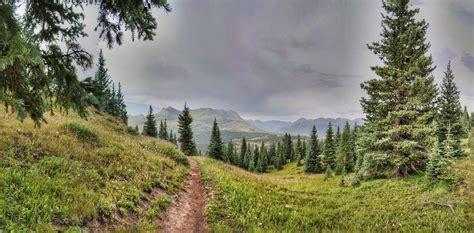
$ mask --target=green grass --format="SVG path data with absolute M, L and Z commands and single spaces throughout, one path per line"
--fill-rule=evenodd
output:
M 224 163 L 205 157 L 198 157 L 198 161 L 201 166 L 202 178 L 207 188 L 212 191 L 213 197 L 207 209 L 208 219 L 211 231 L 218 232 L 243 232 L 303 232 L 325 230 L 337 231 L 374 232 L 399 231 L 408 232 L 431 232 L 436 231 L 465 232 L 472 231 L 473 213 L 471 197 L 464 186 L 452 191 L 443 186 L 434 187 L 426 185 L 425 177 L 421 175 L 402 179 L 376 180 L 365 182 L 359 187 L 339 187 L 340 175 L 324 181 L 324 174 L 307 175 L 302 172 L 303 168 L 291 163 L 282 170 L 266 174 L 254 174 Z M 474 165 L 471 156 L 456 163 L 470 166 L 471 172 Z M 451 203 L 455 211 L 454 215 L 448 207 L 435 204 L 432 203 Z M 353 175 L 348 175 L 345 183 L 349 183 Z M 458 172 L 462 173 L 467 168 L 458 168 Z
M 151 230 L 156 229 L 156 218 L 170 202 L 169 196 L 179 192 L 183 187 L 183 182 L 188 170 L 186 157 L 171 144 L 142 136 L 134 136 L 128 132 L 127 127 L 117 119 L 95 113 L 86 121 L 73 114 L 65 116 L 60 114 L 47 118 L 49 123 L 37 129 L 31 121 L 18 122 L 13 114 L 5 114 L 0 107 L 0 174 L 0 231 L 52 231 L 56 230 L 73 231 L 101 229 L 142 229 Z M 159 190 L 160 196 L 151 195 Z

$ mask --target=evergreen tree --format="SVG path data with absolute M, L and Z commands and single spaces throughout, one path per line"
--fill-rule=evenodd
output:
M 430 183 L 443 182 L 450 184 L 453 184 L 456 178 L 452 169 L 452 159 L 455 155 L 455 151 L 454 147 L 455 141 L 448 126 L 448 131 L 446 136 L 446 140 L 443 141 L 441 146 L 437 140 L 436 140 L 431 152 L 429 156 L 429 160 L 427 164 L 427 170 L 426 174 Z
M 434 69 L 431 55 L 427 55 L 430 44 L 426 42 L 426 32 L 429 25 L 423 20 L 417 20 L 416 15 L 420 9 L 410 9 L 408 0 L 387 0 L 382 2 L 385 12 L 382 16 L 382 40 L 367 46 L 370 50 L 382 60 L 383 65 L 370 67 L 380 78 L 366 81 L 360 85 L 367 92 L 368 96 L 361 99 L 361 104 L 366 117 L 363 144 L 363 173 L 365 178 L 386 177 L 404 177 L 423 169 L 426 164 L 427 154 L 433 139 L 433 130 L 431 126 L 435 116 L 435 102 L 437 91 L 431 74 Z
M 288 162 L 286 161 L 292 160 L 293 156 L 293 148 L 291 135 L 285 133 L 283 140 L 284 159 L 283 164 L 284 165 Z
M 471 122 L 468 110 L 467 111 L 467 106 L 464 106 L 464 110 L 462 120 L 463 118 L 463 126 L 465 130 L 465 132 L 463 136 L 466 138 L 469 138 L 469 133 L 471 126 Z
M 274 160 L 274 165 L 277 170 L 281 170 L 283 167 L 283 163 L 284 157 L 282 147 L 280 142 L 277 143 L 276 152 L 276 156 Z
M 249 157 L 249 161 L 248 170 L 252 172 L 256 170 L 257 160 L 259 156 L 259 153 L 258 148 L 256 145 L 254 148 L 254 152 L 252 153 L 250 159 Z
M 113 116 L 118 116 L 117 93 L 115 89 L 115 86 L 112 82 L 112 86 L 111 89 L 108 90 L 107 99 L 105 103 L 105 112 Z
M 195 144 L 193 140 L 193 134 L 191 126 L 193 120 L 188 107 L 187 107 L 185 103 L 184 109 L 178 117 L 178 129 L 180 148 L 183 153 L 187 155 L 192 155 L 196 154 L 196 148 Z
M 266 172 L 268 164 L 266 163 L 268 162 L 267 151 L 265 147 L 264 143 L 263 141 L 260 148 L 260 152 L 257 159 L 256 171 L 262 173 L 262 172 Z
M 316 127 L 314 126 L 313 126 L 310 137 L 309 148 L 309 152 L 305 161 L 305 172 L 308 173 L 319 173 L 323 171 L 319 155 L 320 155 L 320 150 L 318 140 Z
M 135 127 L 135 130 L 138 134 L 139 132 L 139 128 L 137 124 Z
M 171 128 L 170 131 L 168 135 L 168 139 L 167 140 L 171 142 L 173 142 L 173 136 L 174 138 L 173 134 L 173 130 Z
M 105 60 L 102 49 L 101 49 L 99 53 L 98 62 L 96 66 L 97 66 L 97 70 L 94 77 L 93 84 L 91 92 L 97 99 L 99 103 L 100 109 L 98 110 L 105 111 L 106 109 L 107 104 L 110 97 L 110 88 L 112 84 L 112 81 L 110 80 L 110 76 L 108 73 L 108 69 L 104 66 L 106 66 Z
M 215 159 L 224 160 L 222 145 L 222 140 L 220 135 L 220 131 L 215 117 L 214 121 L 211 135 L 210 142 L 208 146 L 208 154 Z
M 250 148 L 251 147 L 247 147 L 247 150 L 244 157 L 243 164 L 243 168 L 249 170 L 250 172 L 251 168 L 250 167 L 252 159 L 252 154 Z
M 325 175 L 324 179 L 325 181 L 328 180 L 328 179 L 333 177 L 333 172 L 330 166 L 327 166 L 325 170 Z
M 324 153 L 323 162 L 325 167 L 330 167 L 331 169 L 332 170 L 336 168 L 336 149 L 335 144 L 333 131 L 331 122 L 329 122 L 327 131 L 326 132 L 326 136 L 324 146 Z
M 234 150 L 233 144 L 232 140 L 230 140 L 227 145 L 227 147 L 226 156 L 224 160 L 227 162 L 232 164 L 235 165 Z
M 341 137 L 340 127 L 338 125 L 335 136 L 334 137 L 334 144 L 336 148 L 337 151 L 337 147 L 338 149 L 340 143 Z
M 245 168 L 247 168 L 248 162 L 245 162 L 245 158 L 247 150 L 247 146 L 245 137 L 243 137 L 241 146 L 240 155 L 240 159 L 239 164 L 240 162 L 240 167 Z
M 343 168 L 347 170 L 345 171 L 351 172 L 353 168 L 354 164 L 353 155 L 351 149 L 351 135 L 350 126 L 348 122 L 346 120 L 343 132 L 340 139 L 338 148 L 337 153 L 337 165 L 336 174 L 341 174 L 343 169 Z
M 158 134 L 160 139 L 167 140 L 169 140 L 167 125 L 167 121 L 166 118 L 163 122 L 163 120 L 160 121 L 160 125 L 159 132 Z
M 343 167 L 341 173 L 341 177 L 339 186 L 341 187 L 345 187 L 346 185 L 345 179 L 346 171 L 345 167 Z
M 157 131 L 155 116 L 153 114 L 153 109 L 151 105 L 150 104 L 149 111 L 144 124 L 143 135 L 144 135 L 152 137 L 157 137 L 158 132 Z
M 304 159 L 303 154 L 303 149 L 302 144 L 301 137 L 299 134 L 297 137 L 297 142 L 295 151 L 296 156 L 297 166 L 301 166 L 302 164 L 301 165 L 301 160 Z
M 117 98 L 117 102 L 118 116 L 127 126 L 128 120 L 128 114 L 126 109 L 126 105 L 124 99 L 124 97 L 122 93 L 121 83 L 119 83 L 118 87 Z
M 460 93 L 454 81 L 454 75 L 451 69 L 451 63 L 449 62 L 444 76 L 440 94 L 438 101 L 438 108 L 439 110 L 437 118 L 437 135 L 439 143 L 441 143 L 446 140 L 446 136 L 448 127 L 450 127 L 453 138 L 455 142 L 454 146 L 455 156 L 458 157 L 463 155 L 462 149 L 460 143 L 460 139 L 466 134 L 465 123 L 463 120 L 463 115 L 462 108 L 460 102 Z
M 268 165 L 271 166 L 269 165 L 274 165 L 274 161 L 276 160 L 277 153 L 276 144 L 274 143 L 272 143 L 268 152 Z

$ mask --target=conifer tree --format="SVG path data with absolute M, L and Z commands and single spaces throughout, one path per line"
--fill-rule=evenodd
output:
M 138 133 L 139 132 L 139 128 L 137 124 L 135 127 L 135 131 Z
M 123 93 L 122 95 L 122 90 L 121 83 L 118 84 L 117 101 L 118 116 L 127 126 L 128 120 L 128 116 L 125 103 Z
M 467 111 L 467 106 L 464 106 L 463 117 L 462 116 L 463 122 L 463 126 L 465 130 L 465 134 L 463 135 L 466 139 L 467 138 L 469 137 L 469 133 L 471 126 L 471 122 L 468 110 Z
M 454 81 L 454 75 L 451 69 L 451 64 L 449 61 L 441 87 L 440 95 L 438 101 L 439 109 L 437 117 L 437 135 L 439 143 L 441 143 L 446 140 L 447 131 L 448 127 L 451 129 L 451 133 L 453 137 L 454 143 L 453 148 L 455 152 L 455 156 L 458 157 L 463 155 L 462 149 L 460 143 L 460 139 L 466 134 L 465 123 L 463 120 L 463 115 L 462 108 L 460 102 L 460 93 Z
M 227 145 L 227 149 L 225 159 L 224 159 L 225 161 L 234 165 L 235 163 L 234 153 L 234 149 L 232 140 L 230 140 Z
M 151 105 L 150 104 L 149 111 L 144 124 L 143 135 L 149 136 L 152 137 L 157 137 L 158 133 L 157 130 L 155 117 L 153 114 L 153 109 Z
M 330 166 L 327 166 L 325 170 L 325 175 L 324 179 L 325 181 L 328 180 L 328 179 L 333 177 L 333 172 Z
M 336 174 L 341 174 L 344 167 L 345 170 L 346 168 L 346 172 L 351 172 L 353 168 L 354 164 L 353 155 L 351 149 L 351 135 L 350 126 L 348 122 L 346 120 L 342 135 L 341 136 L 337 152 L 337 163 Z
M 101 49 L 99 53 L 98 61 L 97 66 L 97 70 L 95 74 L 93 82 L 92 93 L 97 99 L 100 104 L 100 110 L 105 112 L 107 104 L 110 98 L 110 88 L 112 84 L 112 81 L 110 80 L 110 76 L 108 73 L 108 69 L 104 66 L 106 66 L 105 60 L 102 49 Z
M 330 167 L 331 169 L 332 170 L 336 168 L 336 149 L 335 144 L 333 131 L 331 122 L 329 122 L 327 131 L 326 132 L 326 136 L 324 146 L 324 154 L 323 161 L 325 168 Z
M 256 145 L 254 148 L 254 152 L 250 154 L 252 155 L 250 156 L 249 161 L 248 170 L 252 172 L 256 170 L 256 166 L 257 160 L 259 156 L 259 153 L 258 148 Z
M 434 69 L 431 55 L 427 55 L 430 45 L 426 40 L 428 25 L 425 21 L 416 19 L 419 9 L 411 9 L 409 0 L 383 0 L 382 29 L 381 40 L 367 46 L 371 51 L 381 59 L 382 65 L 370 67 L 379 78 L 366 81 L 360 85 L 369 95 L 361 99 L 362 108 L 366 116 L 366 121 L 362 140 L 364 149 L 363 158 L 363 174 L 366 179 L 378 177 L 405 177 L 424 168 L 432 140 L 433 130 L 432 125 L 435 115 L 435 102 L 437 91 L 431 74 Z
M 283 140 L 283 147 L 285 159 L 283 162 L 283 164 L 286 164 L 288 160 L 292 160 L 293 156 L 293 148 L 291 135 L 285 133 Z
M 250 147 L 248 145 L 247 150 L 244 157 L 243 164 L 243 168 L 246 169 L 250 171 L 251 169 L 250 167 L 252 159 L 252 155 Z
M 222 145 L 222 140 L 220 135 L 220 131 L 215 117 L 214 121 L 211 135 L 210 142 L 208 148 L 208 154 L 215 159 L 224 160 Z
M 316 127 L 313 124 L 313 126 L 310 137 L 309 146 L 309 152 L 305 161 L 305 172 L 308 173 L 319 173 L 323 171 L 321 164 L 320 157 L 319 158 L 320 152 L 319 144 L 318 140 Z
M 451 184 L 456 180 L 454 172 L 452 170 L 452 159 L 455 154 L 454 146 L 455 142 L 448 126 L 448 131 L 445 139 L 441 144 L 436 140 L 431 152 L 429 156 L 429 160 L 427 164 L 427 170 L 426 174 L 430 183 L 443 182 Z
M 276 151 L 275 159 L 274 159 L 273 163 L 274 167 L 278 170 L 281 170 L 283 167 L 283 162 L 282 162 L 284 155 L 283 156 L 283 151 L 281 147 L 282 147 L 280 142 L 277 142 Z
M 300 135 L 297 135 L 297 141 L 295 150 L 297 165 L 298 166 L 302 165 L 301 162 L 301 161 L 303 158 L 303 151 L 301 137 Z
M 191 126 L 193 120 L 189 109 L 185 103 L 184 109 L 178 117 L 178 129 L 180 148 L 183 153 L 189 156 L 191 155 L 195 155 L 196 153 L 196 146 L 193 140 L 193 132 Z
M 248 163 L 244 162 L 247 150 L 247 146 L 245 137 L 243 137 L 240 151 L 240 159 L 239 163 L 240 167 L 245 168 L 246 168 Z
M 266 172 L 268 164 L 266 163 L 268 162 L 267 151 L 265 147 L 264 142 L 262 142 L 260 151 L 257 162 L 256 171 L 262 173 L 262 172 Z
M 340 143 L 341 137 L 340 127 L 338 125 L 335 136 L 334 137 L 334 144 L 336 148 L 337 151 L 337 147 L 338 149 Z
M 165 118 L 164 122 L 162 119 L 160 122 L 159 134 L 159 138 L 165 140 L 169 140 L 167 125 L 167 121 Z

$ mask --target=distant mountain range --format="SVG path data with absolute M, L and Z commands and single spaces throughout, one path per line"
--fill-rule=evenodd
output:
M 215 117 L 219 125 L 221 135 L 224 141 L 227 141 L 231 139 L 240 139 L 245 136 L 246 138 L 261 137 L 269 134 L 268 132 L 253 125 L 242 119 L 236 111 L 207 108 L 202 108 L 198 109 L 194 109 L 190 111 L 193 118 L 193 122 L 192 124 L 195 140 L 197 144 L 208 144 L 213 122 Z M 155 114 L 158 124 L 162 120 L 167 120 L 168 128 L 173 130 L 173 132 L 177 132 L 177 117 L 182 112 L 171 107 L 161 109 L 161 111 Z M 129 116 L 129 125 L 132 126 L 138 125 L 141 131 L 146 117 L 142 114 L 135 116 Z

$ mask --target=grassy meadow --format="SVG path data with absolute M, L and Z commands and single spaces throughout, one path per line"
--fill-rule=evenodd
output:
M 472 152 L 468 157 L 456 161 L 456 172 L 465 178 L 463 184 L 453 190 L 441 185 L 437 186 L 428 186 L 423 174 L 403 179 L 374 180 L 363 182 L 361 186 L 355 188 L 350 186 L 352 174 L 348 175 L 345 180 L 346 186 L 340 187 L 341 177 L 337 176 L 324 180 L 324 174 L 307 175 L 303 173 L 303 168 L 290 163 L 283 170 L 262 174 L 251 173 L 236 167 L 205 157 L 196 158 L 201 166 L 203 180 L 212 197 L 207 209 L 211 232 L 304 232 L 321 230 L 363 232 L 367 231 L 374 232 L 398 231 L 407 232 L 465 232 L 472 231 L 474 218 L 473 213 L 474 156 Z M 471 152 L 474 146 L 472 142 Z
M 44 124 L 41 128 L 34 128 L 34 124 L 29 120 L 22 123 L 16 120 L 16 115 L 5 113 L 4 109 L 0 107 L 0 174 L 0 231 L 21 231 L 26 229 L 40 231 L 74 231 L 99 229 L 103 230 L 120 229 L 156 229 L 156 218 L 170 202 L 170 196 L 180 191 L 185 177 L 188 172 L 187 158 L 171 144 L 141 136 L 136 135 L 117 119 L 98 112 L 92 113 L 86 121 L 73 114 L 66 115 L 58 114 L 47 117 L 48 124 Z

